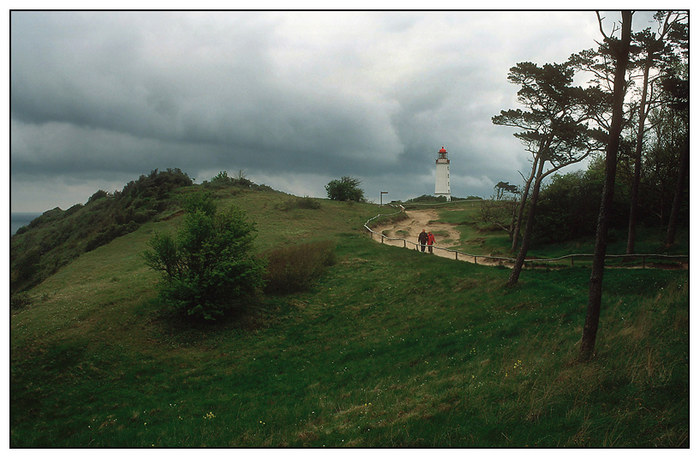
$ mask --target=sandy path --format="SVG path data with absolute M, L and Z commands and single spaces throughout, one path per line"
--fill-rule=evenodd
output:
M 399 222 L 379 226 L 372 229 L 376 234 L 372 234 L 372 240 L 385 244 L 420 251 L 418 244 L 418 235 L 423 230 L 432 231 L 436 239 L 436 243 L 433 250 L 433 254 L 442 257 L 484 265 L 513 267 L 513 260 L 505 260 L 479 255 L 470 255 L 461 253 L 456 255 L 454 250 L 459 243 L 460 234 L 455 225 L 438 221 L 438 213 L 433 209 L 405 211 L 409 218 Z M 683 262 L 671 265 L 648 263 L 648 267 L 662 269 L 688 269 L 688 262 Z M 645 265 L 634 265 L 621 267 L 605 266 L 609 269 L 643 269 Z M 380 234 L 386 235 L 383 239 Z M 534 259 L 526 259 L 531 262 Z M 427 246 L 425 253 L 428 254 Z
M 379 226 L 373 229 L 377 233 L 386 235 L 382 243 L 394 246 L 403 247 L 414 250 L 420 250 L 418 246 L 418 236 L 424 228 L 426 232 L 432 231 L 436 239 L 433 254 L 438 256 L 481 264 L 498 265 L 499 261 L 480 256 L 475 260 L 475 256 L 460 255 L 456 256 L 454 251 L 442 250 L 441 249 L 453 249 L 459 244 L 460 234 L 456 227 L 457 225 L 437 221 L 439 217 L 437 211 L 432 209 L 405 211 L 409 218 L 399 222 Z M 382 237 L 376 234 L 372 237 L 374 241 L 382 242 Z M 427 247 L 425 253 L 429 253 Z
M 435 236 L 437 245 L 448 248 L 457 245 L 460 236 L 459 232 L 452 225 L 437 221 L 439 217 L 435 210 L 416 210 L 405 212 L 410 218 L 393 224 L 380 226 L 374 229 L 376 232 L 384 234 L 391 238 L 397 238 L 404 239 L 418 243 L 418 235 L 424 228 L 426 232 L 432 231 Z M 385 243 L 403 247 L 403 241 L 391 241 L 385 240 Z

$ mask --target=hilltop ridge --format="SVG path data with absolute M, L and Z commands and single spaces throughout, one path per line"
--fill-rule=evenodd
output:
M 179 169 L 168 169 L 164 171 L 154 170 L 126 184 L 121 191 L 109 192 L 98 190 L 83 204 L 77 204 L 66 210 L 56 207 L 45 212 L 25 226 L 19 228 L 11 238 L 10 247 L 11 273 L 11 290 L 14 294 L 34 286 L 82 254 L 93 250 L 108 243 L 118 237 L 131 233 L 147 222 L 173 218 L 179 210 L 179 195 L 192 187 L 214 191 L 222 187 L 228 187 L 234 190 L 273 190 L 265 185 L 257 185 L 243 177 L 231 178 L 223 171 L 212 180 L 196 186 L 190 177 Z

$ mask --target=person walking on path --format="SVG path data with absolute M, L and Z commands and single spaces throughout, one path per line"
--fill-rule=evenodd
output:
M 426 243 L 428 242 L 429 236 L 425 231 L 424 228 L 420 234 L 419 233 L 418 240 L 419 244 L 420 242 L 421 252 L 425 252 Z
M 428 232 L 428 236 L 427 234 L 428 239 L 427 241 L 429 253 L 432 254 L 433 254 L 433 244 L 435 244 L 435 238 L 432 232 Z

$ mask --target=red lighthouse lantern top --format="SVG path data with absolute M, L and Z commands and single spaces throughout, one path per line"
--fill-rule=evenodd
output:
M 444 146 L 438 151 L 438 157 L 436 161 L 436 163 L 445 164 L 449 164 L 449 160 L 447 157 L 447 152 Z

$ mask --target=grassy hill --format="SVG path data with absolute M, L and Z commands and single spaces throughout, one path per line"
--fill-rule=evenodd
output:
M 689 442 L 689 300 L 687 271 L 639 270 L 607 270 L 596 359 L 586 364 L 575 362 L 587 301 L 588 269 L 525 271 L 517 288 L 503 289 L 509 271 L 429 256 L 372 242 L 362 231 L 363 222 L 378 212 L 377 206 L 318 200 L 318 209 L 295 206 L 295 197 L 272 191 L 216 187 L 220 207 L 236 204 L 258 225 L 257 251 L 308 241 L 334 240 L 338 261 L 305 293 L 268 296 L 248 317 L 207 327 L 183 328 L 164 317 L 156 298 L 157 274 L 147 269 L 140 255 L 154 231 L 172 231 L 181 221 L 175 212 L 167 219 L 150 219 L 133 231 L 83 254 L 28 291 L 31 305 L 11 312 L 10 446 L 54 447 L 249 446 L 687 446 Z

